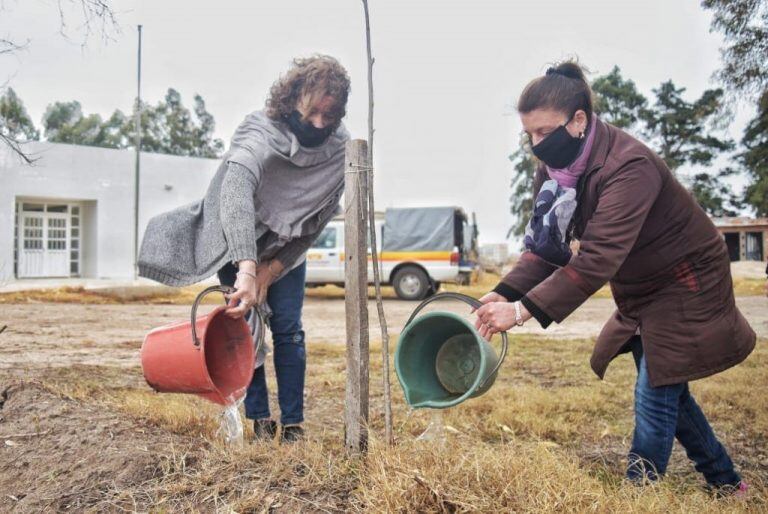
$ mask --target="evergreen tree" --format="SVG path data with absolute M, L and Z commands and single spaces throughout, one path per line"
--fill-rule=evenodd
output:
M 16 93 L 12 88 L 8 88 L 0 98 L 0 133 L 3 137 L 20 142 L 33 141 L 39 140 L 39 131 L 35 128 L 34 124 L 29 116 L 23 103 Z
M 755 209 L 757 216 L 768 217 L 768 88 L 759 101 L 757 116 L 750 122 L 745 130 L 741 143 L 746 150 L 739 155 L 740 162 L 747 173 L 750 180 L 745 192 L 745 203 Z
M 742 137 L 741 144 L 744 149 L 737 157 L 743 171 L 749 179 L 745 192 L 744 204 L 752 207 L 758 216 L 768 216 L 768 65 L 768 3 L 763 0 L 702 0 L 702 6 L 713 11 L 712 30 L 722 33 L 725 45 L 721 50 L 723 66 L 716 75 L 731 93 L 731 98 L 735 101 L 744 98 L 757 101 L 757 115 L 747 126 Z
M 222 140 L 213 138 L 215 123 L 213 116 L 206 110 L 204 101 L 200 95 L 195 96 L 194 114 L 183 105 L 180 93 L 173 88 L 169 88 L 163 101 L 154 106 L 142 103 L 142 150 L 177 155 L 216 158 L 223 152 L 224 146 Z M 124 133 L 132 135 L 128 144 L 132 146 L 134 134 L 133 119 L 131 119 Z
M 699 99 L 694 102 L 687 102 L 682 96 L 686 88 L 677 88 L 670 79 L 653 90 L 656 100 L 652 108 L 645 108 L 640 113 L 640 117 L 644 123 L 643 135 L 665 161 L 674 173 L 683 165 L 710 165 L 718 154 L 733 148 L 733 141 L 716 137 L 714 128 L 723 111 L 723 91 L 719 89 L 705 91 Z
M 204 101 L 199 95 L 195 96 L 194 114 L 183 105 L 180 94 L 174 88 L 169 88 L 163 101 L 154 106 L 142 102 L 141 113 L 141 145 L 142 151 L 176 155 L 215 158 L 222 153 L 224 146 L 222 140 L 213 138 L 215 123 L 213 116 L 206 110 Z M 84 115 L 80 103 L 76 101 L 69 102 L 56 102 L 48 107 L 43 119 L 44 133 L 47 141 L 111 148 L 128 148 L 135 146 L 135 118 L 117 110 L 105 121 L 98 114 Z
M 702 0 L 702 6 L 713 11 L 711 30 L 720 32 L 724 35 L 725 46 L 721 49 L 723 68 L 717 73 L 718 77 L 733 93 L 746 94 L 759 100 L 768 88 L 768 68 L 766 64 L 768 53 L 768 3 L 764 0 Z
M 642 94 L 638 92 L 635 84 L 632 80 L 624 79 L 618 66 L 614 66 L 610 73 L 596 78 L 592 83 L 592 87 L 594 95 L 595 110 L 602 120 L 623 129 L 631 129 L 639 121 L 641 112 L 646 106 L 647 100 Z
M 511 236 L 522 236 L 532 212 L 533 208 L 533 198 L 532 194 L 534 177 L 539 162 L 531 152 L 529 145 L 523 143 L 509 158 L 513 165 L 513 177 L 510 184 L 512 191 L 510 198 L 510 211 L 513 216 L 514 221 L 507 234 L 507 239 Z
M 690 180 L 690 188 L 691 192 L 701 207 L 710 215 L 715 217 L 732 216 L 738 215 L 738 211 L 740 204 L 733 194 L 730 186 L 722 179 L 737 173 L 735 169 L 730 168 L 720 172 L 716 175 L 702 172 L 694 174 Z
M 200 95 L 195 95 L 194 100 L 194 111 L 199 123 L 197 130 L 197 139 L 201 144 L 197 155 L 201 157 L 215 158 L 224 152 L 224 142 L 220 139 L 214 139 L 213 135 L 215 127 L 215 122 L 213 117 L 206 109 L 205 103 L 203 99 Z

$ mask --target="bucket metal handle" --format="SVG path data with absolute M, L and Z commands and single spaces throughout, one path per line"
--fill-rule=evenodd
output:
M 426 299 L 420 304 L 416 308 L 411 315 L 405 325 L 407 328 L 422 309 L 431 303 L 446 299 L 453 299 L 461 301 L 476 309 L 485 305 L 473 297 L 459 293 L 449 292 L 443 292 Z M 492 371 L 479 386 L 479 388 L 484 387 L 487 381 L 497 373 L 505 359 L 508 352 L 508 337 L 506 331 L 501 331 L 502 343 L 502 348 L 501 355 L 498 362 Z
M 201 342 L 197 335 L 196 328 L 196 316 L 199 305 L 205 296 L 212 292 L 220 292 L 226 294 L 232 294 L 237 290 L 233 287 L 222 285 L 215 285 L 207 288 L 200 292 L 194 301 L 191 313 L 191 325 L 192 337 L 194 346 L 199 347 Z M 258 352 L 265 336 L 266 316 L 262 311 L 255 306 L 251 306 L 252 316 L 258 316 L 260 325 L 256 353 Z

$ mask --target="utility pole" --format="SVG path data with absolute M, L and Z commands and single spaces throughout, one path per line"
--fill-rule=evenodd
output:
M 135 108 L 135 146 L 136 150 L 135 157 L 135 169 L 134 180 L 135 184 L 134 197 L 134 279 L 138 278 L 139 227 L 139 198 L 140 176 L 141 127 L 141 69 L 142 47 L 142 25 L 138 25 L 138 54 L 137 77 L 137 98 Z

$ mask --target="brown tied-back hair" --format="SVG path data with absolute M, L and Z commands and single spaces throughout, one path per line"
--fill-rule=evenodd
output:
M 538 109 L 551 109 L 566 113 L 569 117 L 579 110 L 584 110 L 589 121 L 593 113 L 593 93 L 585 75 L 585 69 L 574 60 L 569 60 L 557 64 L 547 69 L 545 75 L 532 80 L 524 89 L 518 101 L 517 108 L 519 113 L 528 113 Z
M 346 113 L 346 105 L 350 90 L 350 79 L 344 67 L 333 57 L 326 55 L 314 55 L 309 57 L 293 59 L 291 68 L 272 85 L 269 96 L 266 102 L 266 115 L 271 119 L 278 121 L 284 120 L 295 110 L 299 101 L 307 95 L 314 99 L 328 94 L 336 100 L 330 113 L 335 121 L 334 129 L 338 127 Z

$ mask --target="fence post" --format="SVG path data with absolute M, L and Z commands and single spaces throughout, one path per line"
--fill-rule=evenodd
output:
M 350 453 L 363 453 L 367 450 L 369 409 L 369 355 L 367 289 L 367 243 L 366 238 L 367 216 L 366 186 L 369 167 L 367 141 L 357 139 L 346 143 L 345 181 L 345 303 L 347 344 L 346 349 L 346 361 L 347 375 L 345 401 L 345 446 Z

